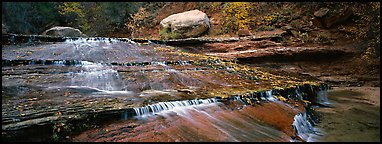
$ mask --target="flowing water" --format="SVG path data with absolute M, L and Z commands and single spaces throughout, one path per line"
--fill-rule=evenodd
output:
M 120 119 L 101 124 L 96 128 L 88 129 L 78 134 L 66 136 L 68 141 L 299 141 L 293 135 L 297 136 L 304 141 L 314 141 L 311 136 L 319 130 L 314 129 L 305 111 L 299 106 L 285 103 L 275 95 L 280 95 L 281 91 L 269 89 L 244 95 L 235 95 L 236 90 L 243 91 L 258 87 L 269 87 L 269 81 L 252 82 L 258 78 L 234 71 L 234 67 L 222 66 L 222 61 L 184 53 L 175 48 L 151 43 L 144 44 L 136 43 L 128 39 L 100 38 L 80 38 L 76 39 L 68 39 L 62 42 L 35 44 L 26 46 L 8 45 L 2 49 L 2 64 L 3 112 L 3 124 L 7 124 L 2 130 L 17 129 L 20 124 L 14 123 L 15 116 L 20 121 L 35 120 L 45 125 L 44 119 L 38 119 L 44 116 L 54 116 L 61 115 L 75 118 L 77 113 L 105 112 L 121 110 Z M 316 102 L 322 105 L 329 105 L 326 96 L 327 88 L 320 86 L 317 95 Z M 308 100 L 298 86 L 293 92 L 284 96 L 300 100 Z M 232 96 L 227 100 L 222 100 L 220 96 L 228 94 Z M 48 114 L 44 111 L 53 110 Z M 29 124 L 24 122 L 25 128 Z M 310 86 L 312 93 L 314 88 Z M 256 72 L 247 71 L 251 74 Z M 3 133 L 3 137 L 8 136 Z

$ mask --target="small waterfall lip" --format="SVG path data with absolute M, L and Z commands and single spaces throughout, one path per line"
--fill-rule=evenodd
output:
M 319 129 L 313 127 L 311 123 L 308 120 L 306 112 L 302 112 L 304 113 L 299 113 L 295 115 L 294 120 L 292 124 L 292 125 L 296 132 L 296 135 L 300 137 L 303 140 L 307 142 L 312 142 L 314 136 L 319 134 L 320 133 Z
M 38 64 L 45 65 L 64 65 L 73 66 L 86 65 L 90 65 L 95 63 L 93 63 L 88 61 L 76 60 L 36 60 L 32 59 L 28 60 L 11 60 L 3 59 L 2 62 L 3 66 L 13 66 L 21 64 L 24 65 L 34 65 Z
M 166 66 L 171 65 L 178 65 L 182 66 L 189 65 L 193 62 L 191 61 L 161 61 L 141 62 L 130 62 L 126 63 L 110 62 L 104 63 L 106 62 L 95 62 L 84 60 L 76 60 L 72 59 L 62 60 L 56 59 L 50 60 L 34 59 L 16 60 L 2 59 L 2 66 L 6 66 L 27 65 L 47 65 L 68 66 L 96 66 L 94 65 L 103 66 L 139 66 L 154 65 L 158 65 L 166 67 Z
M 180 65 L 190 65 L 190 62 L 188 61 L 178 61 Z
M 79 61 L 79 64 L 84 65 L 95 65 L 95 63 L 88 61 Z
M 158 41 L 154 41 L 156 40 L 152 41 L 154 40 L 148 40 L 146 41 L 150 44 L 158 44 Z
M 112 68 L 114 66 L 108 67 L 108 65 L 107 65 L 99 63 L 95 63 L 86 61 L 81 61 L 81 65 L 85 70 L 80 73 L 79 73 L 72 78 L 72 86 L 75 82 L 76 83 L 80 85 L 84 85 L 100 89 L 100 92 L 108 94 L 115 94 L 124 93 L 123 88 L 124 83 L 120 77 L 118 71 Z M 80 77 L 81 81 L 76 80 L 77 77 Z
M 91 72 L 97 72 L 101 71 L 108 72 L 116 72 L 118 71 L 111 69 L 107 67 L 109 66 L 113 67 L 111 65 L 99 63 L 95 63 L 87 61 L 79 61 L 81 62 L 77 65 L 74 66 L 80 66 Z M 106 68 L 108 69 L 105 69 Z
M 179 72 L 179 71 L 175 69 L 171 69 L 169 68 L 164 70 L 166 70 L 166 71 L 175 73 L 178 72 Z
M 230 100 L 237 101 L 245 104 L 245 105 L 249 104 L 249 100 L 250 101 L 253 103 L 257 101 L 257 100 L 266 101 L 279 101 L 273 95 L 274 91 L 272 90 L 267 90 L 265 91 L 261 91 L 248 94 L 244 95 L 235 95 L 230 97 Z
M 327 90 L 322 90 L 318 92 L 317 95 L 317 103 L 324 106 L 330 106 L 331 104 L 328 99 L 327 96 Z
M 61 89 L 65 88 L 76 89 L 85 89 L 91 91 L 93 92 L 91 93 L 98 94 L 127 94 L 131 95 L 135 94 L 134 92 L 130 91 L 117 91 L 103 90 L 98 88 L 87 86 L 50 86 L 46 88 L 49 89 Z
M 80 38 L 82 37 L 78 38 L 74 38 L 66 37 L 65 40 L 65 42 L 70 43 L 91 43 L 102 42 L 109 43 L 118 42 L 118 40 L 114 38 L 98 37 Z
M 167 66 L 166 62 L 164 61 L 156 61 L 158 62 L 153 61 L 155 62 L 150 62 L 151 65 L 156 65 Z
M 331 104 L 328 99 L 328 85 L 320 85 L 319 90 L 317 93 L 316 102 L 321 105 L 326 106 L 330 106 Z
M 10 44 L 16 45 L 15 44 L 15 35 L 10 35 L 9 38 Z
M 89 61 L 83 60 L 37 60 L 33 59 L 25 60 L 11 60 L 3 59 L 2 62 L 2 66 L 7 66 L 26 65 L 47 65 L 66 66 L 112 66 L 112 63 L 97 63 Z
M 87 37 L 89 38 L 81 37 L 65 37 L 65 41 L 63 41 L 67 43 L 78 44 L 84 44 L 90 46 L 94 43 L 108 43 L 106 44 L 112 43 L 121 42 L 125 42 L 135 45 L 133 46 L 138 46 L 138 44 L 129 38 L 118 38 L 100 37 Z
M 118 40 L 122 41 L 126 41 L 130 43 L 135 45 L 136 47 L 138 44 L 129 38 L 119 38 Z
M 259 96 L 260 94 L 260 99 L 266 101 L 275 101 L 276 100 L 273 96 L 273 90 L 269 90 L 265 91 L 258 92 Z
M 124 82 L 121 79 L 117 70 L 113 69 L 113 65 L 107 65 L 100 63 L 96 63 L 88 61 L 84 61 L 74 60 L 70 61 L 62 60 L 64 61 L 52 60 L 47 61 L 43 60 L 36 61 L 30 61 L 30 63 L 46 64 L 51 65 L 68 65 L 72 66 L 81 67 L 81 71 L 75 72 L 68 72 L 63 74 L 71 77 L 69 86 L 61 86 L 64 87 L 84 90 L 91 93 L 96 94 L 131 94 L 131 92 L 125 90 L 122 86 Z
M 295 90 L 295 94 L 299 100 L 304 100 L 301 92 L 299 86 L 297 86 Z
M 268 101 L 276 101 L 276 98 L 273 97 L 273 90 L 272 90 L 265 91 L 265 94 Z
M 216 103 L 219 101 L 215 98 L 210 98 L 206 99 L 201 99 L 185 100 L 179 101 L 161 102 L 157 103 L 148 105 L 143 107 L 135 108 L 133 108 L 135 112 L 136 116 L 140 117 L 141 116 L 155 115 L 155 114 L 170 110 L 172 110 L 180 108 L 184 108 L 192 106 L 196 106 L 208 104 Z

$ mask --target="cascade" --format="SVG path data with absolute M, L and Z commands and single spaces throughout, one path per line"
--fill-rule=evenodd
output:
M 312 136 L 318 132 L 318 130 L 314 128 L 313 128 L 312 124 L 308 121 L 306 112 L 302 113 L 297 113 L 299 114 L 295 115 L 294 120 L 292 124 L 292 125 L 296 132 L 297 137 L 298 136 L 305 141 L 308 142 L 312 141 Z
M 148 105 L 143 107 L 138 108 L 134 108 L 134 110 L 137 116 L 140 116 L 150 114 L 154 114 L 167 110 L 169 110 L 182 107 L 192 106 L 204 104 L 216 103 L 218 99 L 214 98 L 209 98 L 211 99 L 197 99 L 189 100 L 177 101 L 165 102 L 161 102 L 153 104 Z
M 328 90 L 327 85 L 322 85 L 319 87 L 319 91 L 317 93 L 316 101 L 317 103 L 325 106 L 329 106 L 331 104 L 328 99 L 327 94 L 328 93 L 327 90 Z

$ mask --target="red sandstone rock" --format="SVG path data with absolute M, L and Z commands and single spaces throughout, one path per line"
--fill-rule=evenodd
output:
M 239 37 L 250 36 L 253 34 L 248 30 L 246 29 L 239 29 L 238 32 Z

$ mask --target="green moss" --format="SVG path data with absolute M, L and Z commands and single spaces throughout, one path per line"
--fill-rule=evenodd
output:
M 170 39 L 176 39 L 181 38 L 181 35 L 178 33 L 173 31 L 169 28 L 162 28 L 159 32 L 160 38 L 163 39 L 167 39 L 165 40 Z

